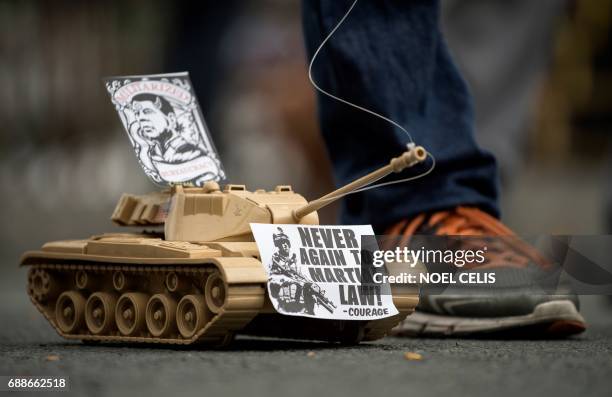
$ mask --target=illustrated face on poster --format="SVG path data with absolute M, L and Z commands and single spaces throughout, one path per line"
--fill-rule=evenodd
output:
M 187 72 L 170 74 L 115 77 L 105 79 L 106 88 L 125 128 L 141 165 L 147 175 L 158 185 L 191 184 L 199 186 L 210 180 L 219 181 L 225 179 L 225 174 L 217 153 L 206 128 L 199 105 Z
M 259 249 L 262 263 L 268 275 L 268 293 L 276 311 L 283 314 L 328 319 L 357 320 L 370 320 L 388 317 L 399 313 L 393 303 L 389 284 L 370 286 L 361 284 L 361 236 L 374 236 L 372 226 L 322 226 L 257 224 L 251 223 L 251 227 Z

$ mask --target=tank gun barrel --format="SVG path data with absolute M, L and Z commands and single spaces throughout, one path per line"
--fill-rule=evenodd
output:
M 310 202 L 304 206 L 294 210 L 293 215 L 294 219 L 298 221 L 305 216 L 335 201 L 345 195 L 351 192 L 366 186 L 392 173 L 398 173 L 423 161 L 427 158 L 427 151 L 421 146 L 409 145 L 408 150 L 401 155 L 392 159 L 388 164 L 352 182 L 317 199 Z

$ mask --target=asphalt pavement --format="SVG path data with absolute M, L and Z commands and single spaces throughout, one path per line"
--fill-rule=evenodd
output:
M 387 338 L 377 342 L 348 347 L 320 343 L 266 339 L 240 338 L 228 349 L 211 351 L 200 348 L 128 347 L 113 345 L 86 345 L 61 339 L 29 302 L 20 282 L 1 281 L 0 376 L 40 375 L 69 377 L 71 389 L 58 395 L 125 396 L 233 395 L 242 396 L 318 396 L 337 395 L 370 397 L 387 395 L 426 396 L 454 395 L 467 396 L 584 396 L 609 395 L 612 385 L 612 307 L 601 297 L 584 297 L 583 313 L 590 323 L 590 329 L 582 336 L 566 340 L 492 340 Z M 421 354 L 421 360 L 405 359 L 406 352 Z

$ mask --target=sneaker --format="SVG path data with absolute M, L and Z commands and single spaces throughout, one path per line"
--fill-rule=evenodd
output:
M 403 336 L 494 336 L 535 338 L 540 337 L 562 337 L 580 333 L 586 329 L 585 319 L 580 315 L 578 296 L 572 293 L 561 295 L 501 294 L 497 296 L 483 296 L 449 295 L 445 294 L 422 296 L 414 313 L 409 316 L 392 331 L 390 335 Z M 498 220 L 477 208 L 458 207 L 451 210 L 422 214 L 409 221 L 405 220 L 390 228 L 386 234 L 391 235 L 402 236 L 400 244 L 407 245 L 412 235 L 511 236 L 515 234 Z M 546 266 L 546 261 L 535 248 L 525 243 L 504 244 L 500 238 L 499 243 L 489 248 L 487 256 L 491 260 L 482 265 L 470 267 L 466 265 L 461 271 L 477 271 L 485 267 L 501 267 L 510 269 L 525 268 L 529 266 Z

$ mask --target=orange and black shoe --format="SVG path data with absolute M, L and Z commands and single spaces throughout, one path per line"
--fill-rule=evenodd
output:
M 572 293 L 561 295 L 537 295 L 526 293 L 521 293 L 480 296 L 476 295 L 444 293 L 439 295 L 429 295 L 421 296 L 416 311 L 394 329 L 391 335 L 402 336 L 461 336 L 465 337 L 492 336 L 537 338 L 546 337 L 562 337 L 580 333 L 586 329 L 585 319 L 580 315 L 578 296 Z M 477 208 L 457 207 L 450 210 L 420 215 L 411 220 L 402 221 L 389 229 L 387 235 L 401 236 L 402 244 L 410 244 L 410 237 L 416 235 L 477 236 L 514 236 L 513 232 L 498 220 Z M 504 243 L 505 239 L 494 239 L 495 243 L 486 256 L 492 259 L 481 266 L 514 269 L 530 266 L 544 266 L 543 258 L 535 248 L 525 243 Z M 483 271 L 476 266 L 465 266 L 461 271 Z

